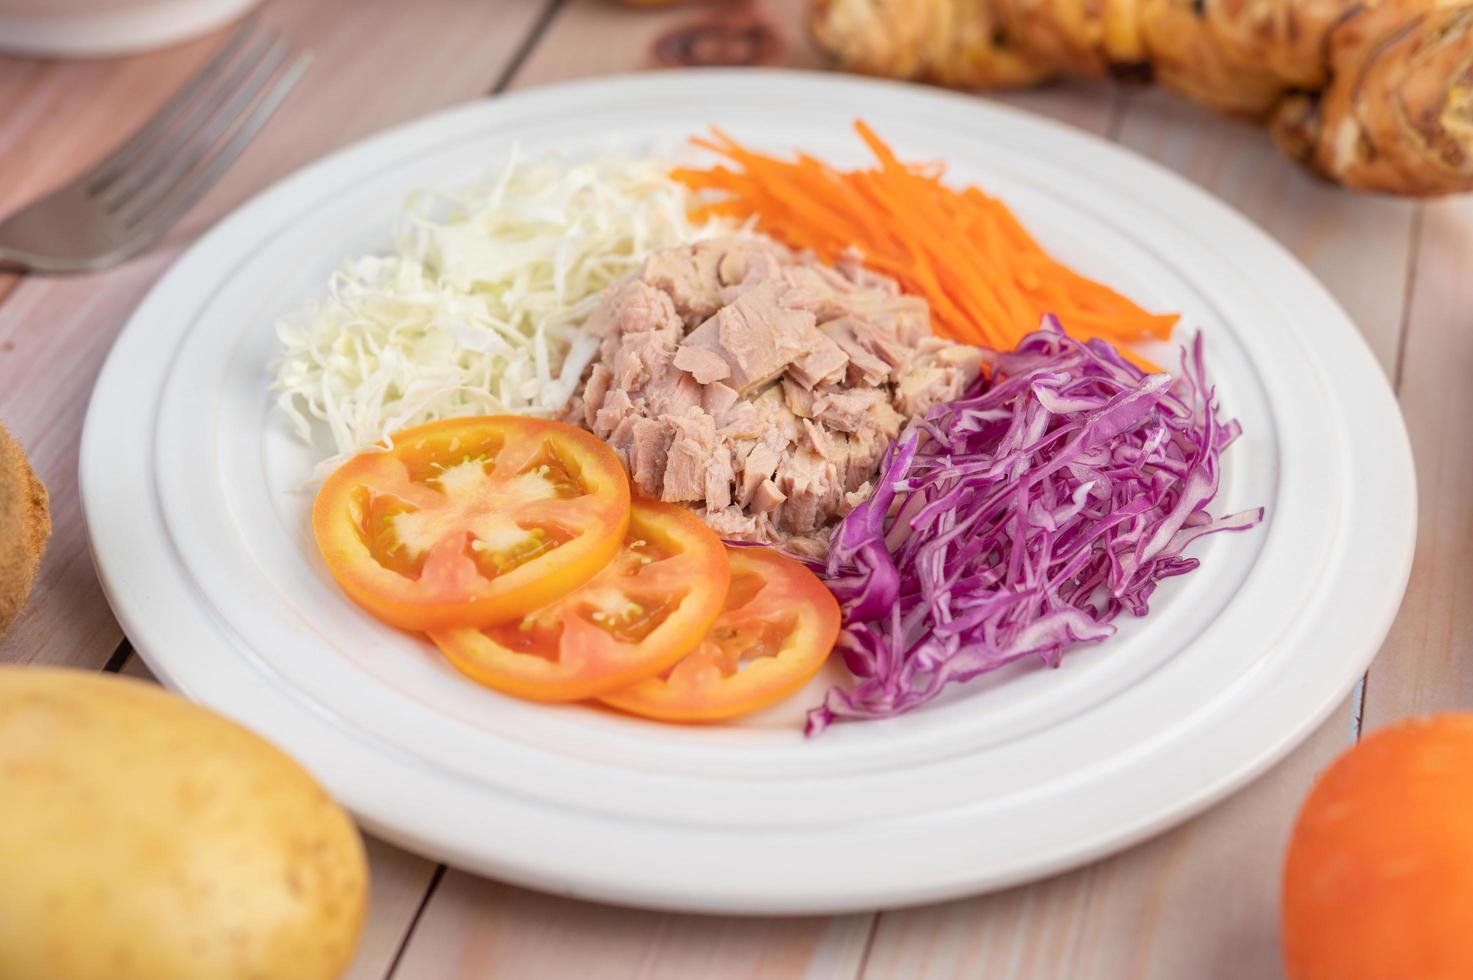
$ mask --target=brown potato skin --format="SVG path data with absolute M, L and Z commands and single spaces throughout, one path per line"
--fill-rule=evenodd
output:
M 51 529 L 46 490 L 32 470 L 22 450 L 4 426 L 0 424 L 0 637 L 4 634 L 23 608 L 28 597 Z
M 246 729 L 149 684 L 109 674 L 24 667 L 0 667 L 0 897 L 0 978 L 64 980 L 325 980 L 340 976 L 352 958 L 365 914 L 368 878 L 362 842 L 351 819 L 297 763 Z

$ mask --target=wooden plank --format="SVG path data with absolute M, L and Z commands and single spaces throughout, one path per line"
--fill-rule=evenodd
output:
M 1235 797 L 1172 833 L 1094 866 L 1029 887 L 962 903 L 880 916 L 865 979 L 920 975 L 1009 977 L 1064 976 L 1081 978 L 1219 976 L 1271 977 L 1278 974 L 1277 899 L 1281 856 L 1298 805 L 1316 773 L 1352 740 L 1352 705 L 1348 702 L 1287 760 Z M 1394 377 L 1415 210 L 1410 203 L 1352 195 L 1313 180 L 1280 158 L 1258 126 L 1221 117 L 1157 92 L 1132 96 L 1119 129 L 1119 141 L 1193 178 L 1265 227 L 1318 275 L 1354 317 L 1389 377 Z M 1438 352 L 1447 371 L 1460 360 Z
M 694 976 L 714 980 L 853 977 L 857 972 L 868 927 L 868 917 L 760 919 L 664 914 L 602 906 L 526 891 L 453 871 L 446 875 L 427 908 L 394 975 L 395 980 L 446 980 L 458 978 L 591 976 L 609 980 L 685 980 Z
M 387 976 L 409 933 L 437 869 L 436 864 L 370 836 L 364 835 L 371 878 L 370 904 L 361 940 L 353 962 L 342 980 L 378 980 Z
M 399 950 L 435 872 L 434 864 L 372 837 L 364 835 L 371 880 L 370 902 L 357 955 L 342 980 L 378 980 L 386 975 Z M 155 683 L 155 678 L 139 656 L 128 657 L 119 673 Z
M 104 274 L 67 278 L 30 278 L 15 287 L 0 308 L 0 414 L 26 448 L 52 495 L 55 531 L 29 608 L 0 645 L 0 660 L 101 665 L 120 638 L 90 566 L 75 485 L 79 431 L 92 383 L 114 336 L 138 301 L 187 243 L 238 203 L 279 177 L 351 139 L 430 110 L 483 94 L 508 64 L 550 0 L 499 0 L 491 4 L 436 0 L 402 4 L 394 0 L 316 0 L 312 3 L 268 4 L 265 17 L 318 56 L 311 70 L 276 118 L 218 186 L 162 242 L 140 258 Z M 0 187 L 5 187 L 14 159 L 74 171 L 105 151 L 132 122 L 147 114 L 210 49 L 205 42 L 185 48 L 113 62 L 32 64 L 9 59 L 0 74 L 7 82 L 0 104 L 13 107 L 0 124 Z M 64 156 L 52 157 L 56 143 L 68 148 Z
M 1473 419 L 1473 386 L 1468 383 L 1468 366 L 1473 363 L 1473 307 L 1470 303 L 1469 271 L 1473 269 L 1473 199 L 1466 198 L 1427 205 L 1422 221 L 1399 390 L 1402 410 L 1409 430 L 1418 473 L 1418 542 L 1408 592 L 1388 641 L 1369 673 L 1366 689 L 1365 724 L 1369 730 L 1408 715 L 1473 708 L 1473 581 Z

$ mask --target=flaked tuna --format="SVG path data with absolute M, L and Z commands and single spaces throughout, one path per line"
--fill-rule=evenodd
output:
M 625 463 L 637 493 L 689 505 L 726 538 L 776 543 L 805 554 L 822 556 L 830 526 L 868 494 L 885 450 L 907 421 L 940 401 L 954 400 L 980 371 L 980 352 L 932 337 L 925 301 L 901 293 L 893 281 L 850 260 L 831 268 L 761 235 L 743 233 L 651 255 L 637 275 L 609 287 L 587 326 L 601 341 L 600 353 L 568 415 L 609 442 Z

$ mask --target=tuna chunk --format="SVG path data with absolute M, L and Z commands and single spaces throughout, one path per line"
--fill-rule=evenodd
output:
M 653 496 L 660 493 L 667 467 L 667 458 L 670 440 L 669 435 L 664 426 L 654 420 L 641 418 L 633 421 L 626 465 L 630 471 L 633 485 L 644 495 Z
M 820 330 L 814 330 L 809 339 L 810 351 L 795 361 L 789 368 L 789 376 L 803 386 L 810 389 L 824 384 L 837 383 L 843 378 L 850 358 L 835 341 Z
M 799 534 L 810 533 L 818 529 L 830 515 L 824 512 L 823 505 L 831 487 L 838 491 L 839 483 L 833 465 L 807 448 L 800 448 L 786 456 L 780 465 L 773 481 L 785 497 L 782 514 L 782 523 L 788 529 Z
M 830 533 L 826 530 L 810 535 L 785 535 L 781 541 L 781 546 L 784 551 L 797 556 L 821 562 L 828 555 L 828 538 Z
M 713 418 L 698 410 L 686 416 L 665 415 L 660 421 L 669 428 L 673 437 L 667 456 L 660 499 L 677 503 L 707 500 L 706 472 L 720 448 Z M 725 469 L 730 470 L 729 460 Z
M 705 506 L 709 509 L 723 509 L 731 504 L 731 497 L 734 474 L 730 451 L 722 447 L 717 449 L 707 464 L 705 472 Z
M 891 442 L 898 434 L 898 430 L 888 433 L 882 429 L 871 427 L 862 427 L 859 431 L 849 436 L 846 448 L 845 474 L 843 480 L 846 489 L 857 489 L 877 475 L 880 463 Z
M 702 515 L 703 520 L 722 538 L 731 540 L 762 541 L 777 540 L 771 520 L 764 514 L 748 514 L 735 505 L 719 510 L 706 509 Z
M 703 388 L 692 376 L 666 363 L 653 372 L 643 391 L 646 414 L 657 417 L 665 414 L 684 415 L 701 406 L 704 398 Z
M 801 420 L 786 406 L 780 386 L 773 386 L 766 389 L 752 399 L 751 404 L 757 413 L 758 437 L 796 443 L 802 436 Z
M 689 504 L 724 538 L 775 543 L 802 555 L 822 558 L 831 526 L 869 493 L 882 458 L 907 419 L 960 394 L 980 371 L 980 352 L 933 338 L 924 300 L 901 294 L 895 282 L 848 259 L 832 268 L 760 235 L 735 235 L 649 256 L 637 275 L 609 287 L 587 325 L 600 340 L 600 354 L 566 416 L 608 441 L 630 472 L 633 488 L 641 495 Z
M 813 400 L 810 417 L 833 429 L 848 433 L 856 432 L 864 425 L 869 424 L 885 429 L 898 428 L 898 419 L 893 419 L 894 413 L 885 390 L 878 388 L 853 388 L 847 389 L 834 387 L 821 389 Z
M 763 432 L 764 422 L 762 416 L 750 400 L 738 400 L 727 412 L 722 422 L 721 429 L 722 436 L 729 441 L 754 440 Z
M 592 429 L 597 412 L 602 408 L 609 391 L 612 378 L 612 374 L 605 365 L 596 363 L 592 367 L 581 396 L 582 412 L 583 420 L 586 427 Z
M 776 378 L 796 359 L 811 352 L 809 335 L 815 323 L 811 313 L 783 308 L 778 302 L 779 287 L 768 282 L 746 291 L 689 334 L 683 342 L 677 358 L 706 365 L 708 355 L 713 354 L 724 360 L 729 369 L 727 374 L 708 378 L 724 381 L 741 395 L 746 395 Z
M 611 368 L 614 386 L 626 390 L 641 388 L 649 381 L 660 374 L 673 358 L 675 348 L 672 338 L 664 331 L 642 331 L 623 335 L 622 341 L 614 355 Z
M 728 414 L 740 397 L 735 390 L 726 385 L 719 382 L 704 384 L 702 395 L 702 408 L 715 419 L 718 425 L 724 425 Z
M 719 296 L 720 283 L 716 271 L 728 249 L 721 240 L 700 242 L 687 249 L 673 249 L 653 254 L 646 260 L 638 279 L 669 296 L 675 310 L 686 326 L 692 327 L 708 318 L 722 306 Z
M 683 344 L 676 350 L 673 360 L 674 365 L 681 370 L 690 373 L 698 383 L 705 385 L 724 380 L 731 376 L 731 369 L 725 358 L 715 350 Z
M 853 316 L 845 316 L 822 324 L 820 328 L 847 356 L 849 361 L 847 380 L 851 386 L 865 385 L 872 386 L 881 384 L 908 368 L 914 356 L 914 350 L 900 342 L 893 334 L 874 324 Z
M 784 377 L 781 383 L 781 390 L 783 395 L 784 403 L 790 412 L 801 418 L 813 418 L 816 396 L 813 391 L 789 377 Z
M 978 348 L 950 345 L 932 353 L 922 355 L 911 368 L 900 377 L 895 387 L 895 405 L 904 415 L 912 417 L 923 416 L 935 405 L 956 400 L 978 376 L 981 370 L 982 351 Z
M 840 517 L 846 516 L 867 499 L 873 491 L 872 483 L 866 481 L 856 490 L 848 492 L 844 495 L 843 503 L 840 510 Z
M 668 294 L 640 279 L 628 279 L 610 286 L 586 324 L 588 331 L 597 337 L 619 339 L 625 334 L 657 330 L 671 331 L 678 338 L 682 323 L 674 303 Z
M 762 481 L 753 495 L 750 506 L 753 511 L 759 513 L 770 513 L 775 510 L 785 502 L 787 498 L 772 480 L 768 479 Z
M 740 506 L 746 506 L 753 498 L 759 486 L 772 475 L 783 458 L 787 445 L 786 440 L 771 440 L 755 443 L 742 459 L 740 471 L 740 486 L 737 499 Z
M 634 404 L 626 390 L 619 388 L 606 392 L 601 404 L 593 414 L 594 421 L 590 427 L 592 431 L 606 438 L 627 419 L 638 417 Z M 619 443 L 615 442 L 615 450 L 620 449 Z
M 718 278 L 722 285 L 722 301 L 729 304 L 740 292 L 760 284 L 772 282 L 785 283 L 792 261 L 792 253 L 778 242 L 760 235 L 734 237 L 724 240 L 726 250 L 718 265 Z
M 809 419 L 802 419 L 801 424 L 807 447 L 820 456 L 826 459 L 833 457 L 835 451 L 831 436 L 822 426 L 816 425 Z

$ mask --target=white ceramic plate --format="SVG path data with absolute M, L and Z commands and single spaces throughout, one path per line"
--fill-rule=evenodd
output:
M 1405 588 L 1414 537 L 1414 478 L 1404 426 L 1384 378 L 1344 313 L 1292 257 L 1243 218 L 1183 180 L 1116 147 L 1055 124 L 975 100 L 892 84 L 809 74 L 708 72 L 602 79 L 463 106 L 376 137 L 307 168 L 237 211 L 194 246 L 144 301 L 116 344 L 92 398 L 82 449 L 82 493 L 98 570 L 118 618 L 147 662 L 171 686 L 250 725 L 304 761 L 372 831 L 439 860 L 545 890 L 638 905 L 729 912 L 817 912 L 923 902 L 1015 883 L 1102 856 L 1198 812 L 1280 758 L 1346 695 L 1379 646 Z M 1204 567 L 1161 588 L 1149 618 L 1127 622 L 1114 640 L 1069 654 L 1060 670 L 1017 667 L 895 721 L 840 725 L 805 742 L 798 721 L 819 690 L 743 724 L 706 728 L 666 727 L 579 707 L 543 707 L 504 698 L 463 680 L 422 642 L 378 625 L 338 593 L 314 552 L 301 485 L 317 455 L 292 439 L 268 394 L 274 316 L 317 294 L 340 257 L 385 247 L 402 197 L 413 188 L 471 178 L 518 139 L 528 149 L 668 145 L 714 121 L 763 148 L 803 147 L 840 162 L 863 159 L 848 125 L 858 110 L 907 157 L 949 159 L 953 176 L 1001 192 L 1051 250 L 1153 307 L 1183 311 L 1187 329 L 1202 329 L 1222 403 L 1247 433 L 1227 455 L 1219 509 L 1266 505 L 1267 521 L 1252 533 L 1214 536 L 1196 550 Z

